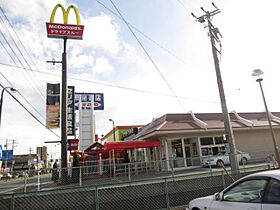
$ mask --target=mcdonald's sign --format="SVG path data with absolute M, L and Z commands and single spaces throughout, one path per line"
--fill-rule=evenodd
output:
M 81 23 L 80 19 L 80 15 L 76 6 L 71 4 L 70 4 L 66 10 L 65 9 L 63 5 L 59 4 L 57 4 L 54 8 L 51 14 L 50 21 L 49 23 L 46 23 L 47 31 L 47 36 L 50 38 L 62 38 L 66 37 L 70 39 L 82 39 L 84 27 Z M 55 23 L 54 22 L 56 12 L 59 7 L 61 8 L 63 16 L 63 24 Z M 77 25 L 69 24 L 68 23 L 68 16 L 71 9 L 73 9 L 75 13 L 76 17 Z

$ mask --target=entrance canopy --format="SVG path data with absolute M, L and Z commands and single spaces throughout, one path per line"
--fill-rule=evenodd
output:
M 155 147 L 159 147 L 160 145 L 160 141 L 156 139 L 151 139 L 153 140 L 140 140 L 126 141 L 110 142 L 106 142 L 105 145 L 105 150 L 114 150 L 112 149 L 118 150 L 125 149 L 142 148 Z

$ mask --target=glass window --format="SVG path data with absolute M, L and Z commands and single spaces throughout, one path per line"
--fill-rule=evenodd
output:
M 267 192 L 265 198 L 264 203 L 279 204 L 280 204 L 280 182 L 274 179 L 271 179 Z
M 198 155 L 197 146 L 196 142 L 193 142 L 192 145 L 192 156 L 197 156 Z
M 202 157 L 203 156 L 213 155 L 212 148 L 201 148 Z
M 223 136 L 219 136 L 221 137 L 214 137 L 215 140 L 215 144 L 224 144 Z
M 191 139 L 184 139 L 184 143 L 185 145 L 189 145 L 191 141 Z
M 183 157 L 182 144 L 181 139 L 176 140 L 172 141 L 172 152 L 174 156 L 175 154 L 175 157 Z
M 239 183 L 224 193 L 223 200 L 226 201 L 236 202 L 255 203 L 260 203 L 261 201 L 261 194 L 262 194 L 267 182 L 267 180 L 259 179 L 257 180 L 249 180 Z
M 213 138 L 211 137 L 203 137 L 199 139 L 201 140 L 200 141 L 201 145 L 213 145 Z

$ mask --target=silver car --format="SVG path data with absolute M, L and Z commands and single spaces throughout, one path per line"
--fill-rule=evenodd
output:
M 195 199 L 190 202 L 188 207 L 186 210 L 245 210 L 280 210 L 280 169 L 277 170 L 274 170 L 261 172 L 252 174 L 242 178 L 232 184 L 224 190 L 222 192 L 209 196 Z

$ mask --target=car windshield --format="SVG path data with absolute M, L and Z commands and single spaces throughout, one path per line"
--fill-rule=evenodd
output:
M 267 182 L 267 180 L 263 180 L 259 179 L 260 180 L 248 180 L 238 184 L 224 193 L 223 199 L 224 201 L 243 202 L 251 202 L 255 203 L 256 202 L 260 202 L 261 198 L 260 196 L 261 192 L 262 191 L 263 191 L 265 186 Z

